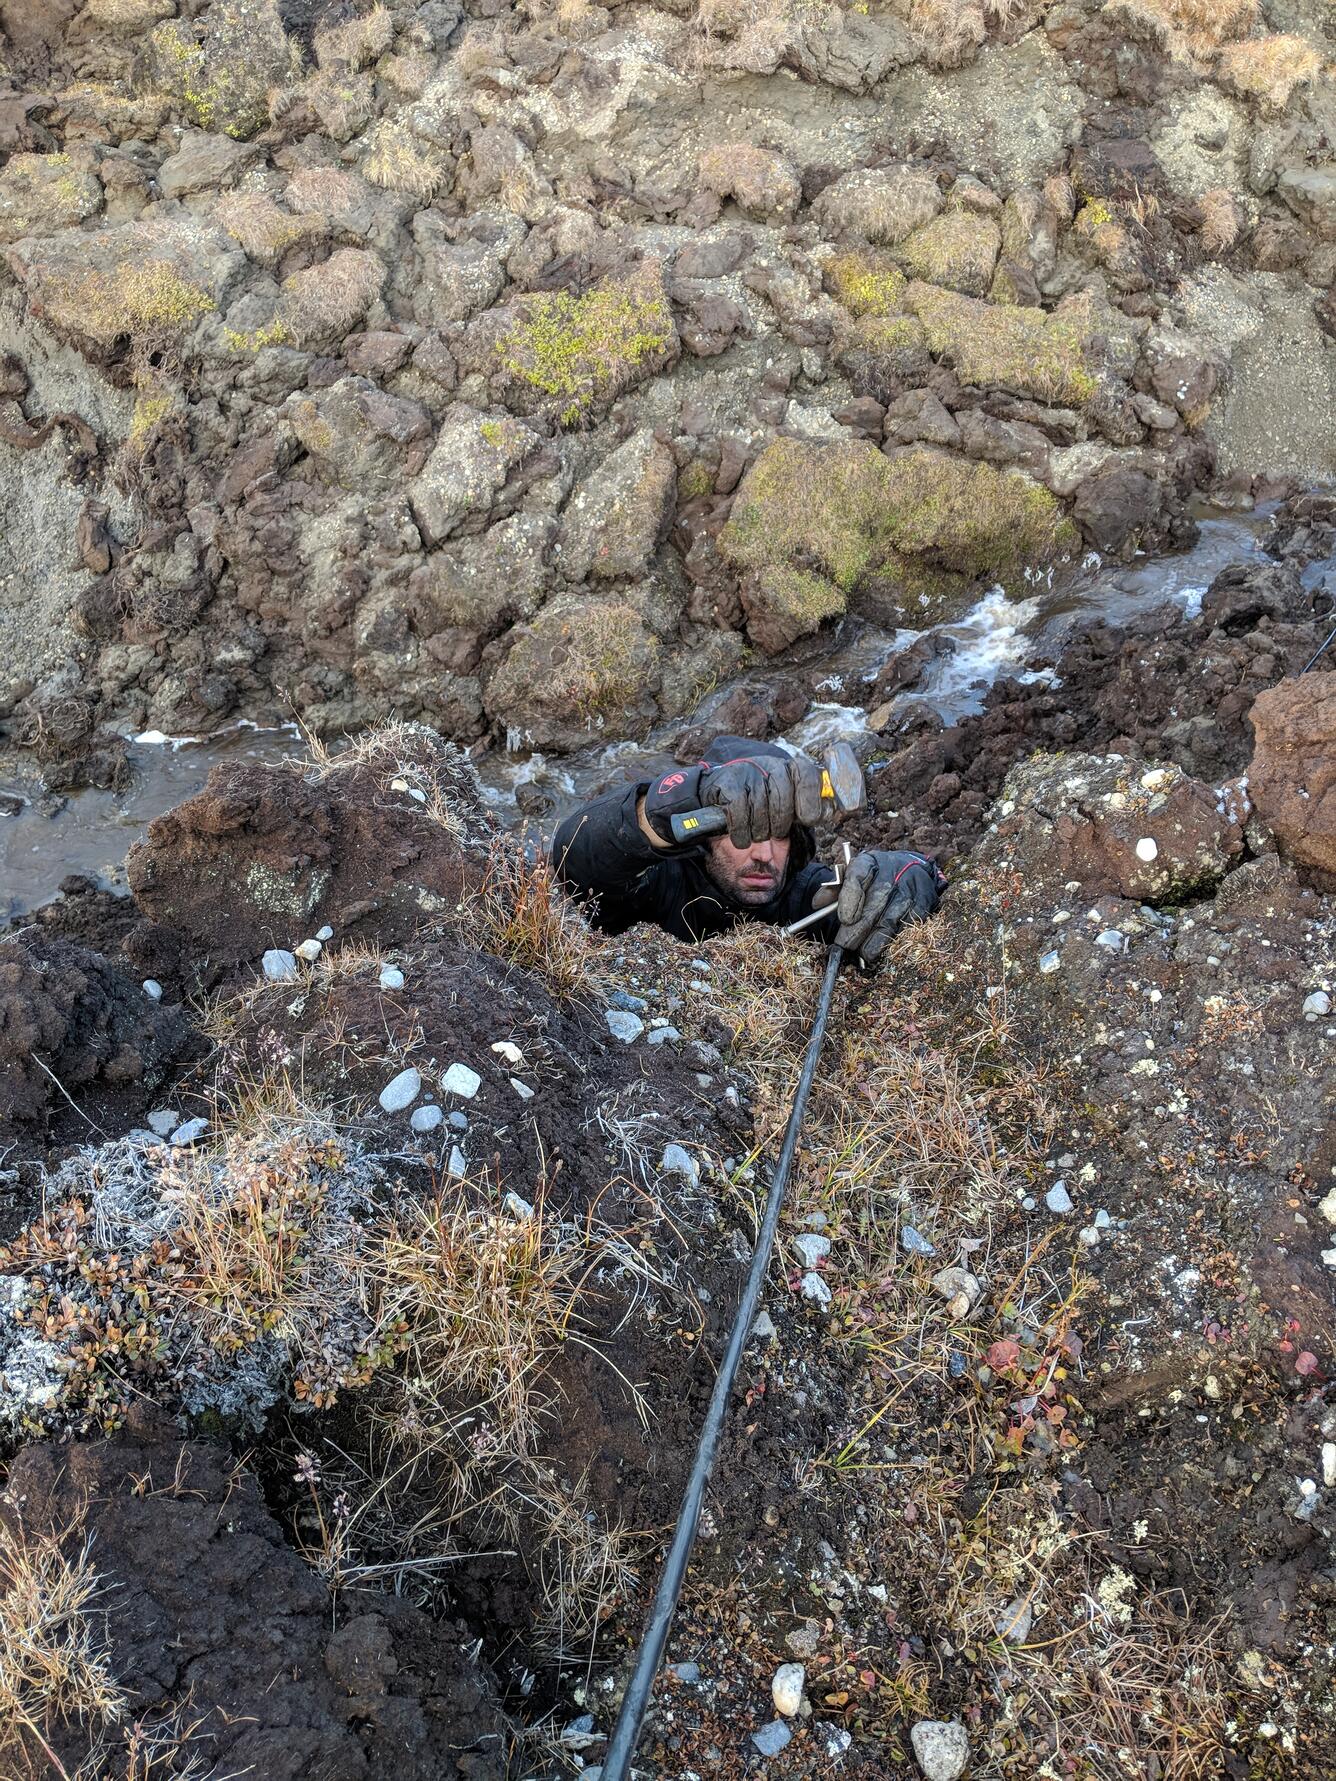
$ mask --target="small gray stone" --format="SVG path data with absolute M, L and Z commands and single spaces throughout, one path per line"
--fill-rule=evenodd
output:
M 318 929 L 315 936 L 323 945 L 334 937 L 334 930 L 330 925 L 325 925 Z
M 823 1307 L 828 1307 L 832 1302 L 832 1294 L 828 1285 L 818 1273 L 808 1272 L 802 1277 L 801 1288 L 803 1297 Z
M 444 1123 L 444 1115 L 442 1109 L 437 1105 L 425 1105 L 415 1109 L 410 1118 L 410 1125 L 413 1131 L 422 1134 L 433 1131 Z
M 196 1117 L 180 1125 L 171 1133 L 170 1142 L 173 1146 L 185 1146 L 194 1143 L 208 1128 L 209 1122 L 206 1117 Z
M 379 975 L 379 987 L 385 991 L 396 991 L 403 988 L 405 980 L 403 972 L 397 967 L 390 965 L 385 965 Z
M 806 1269 L 813 1269 L 830 1254 L 831 1248 L 830 1240 L 816 1233 L 804 1233 L 794 1238 L 793 1245 Z
M 1034 1212 L 1037 1208 L 1037 1200 L 1031 1195 L 1024 1195 L 1021 1201 L 1022 1209 L 1027 1212 Z
M 299 976 L 296 956 L 291 951 L 284 949 L 269 949 L 262 955 L 262 967 L 263 973 L 267 980 L 274 982 L 295 981 Z
M 785 1643 L 796 1656 L 804 1660 L 811 1660 L 817 1653 L 820 1642 L 820 1625 L 816 1622 L 810 1620 L 785 1635 Z
M 448 1171 L 451 1176 L 460 1179 L 464 1178 L 467 1173 L 467 1160 L 460 1146 L 454 1145 L 451 1150 L 448 1165 Z
M 752 1340 L 768 1341 L 777 1339 L 778 1332 L 774 1323 L 768 1312 L 763 1309 L 757 1315 L 752 1327 L 751 1336 Z
M 513 1089 L 522 1100 L 528 1100 L 534 1097 L 535 1091 L 525 1083 L 515 1077 L 511 1077 L 510 1082 Z
M 1058 950 L 1051 950 L 1041 955 L 1038 961 L 1038 969 L 1041 974 L 1054 974 L 1060 967 L 1061 959 Z
M 679 1682 L 690 1685 L 699 1684 L 701 1672 L 698 1664 L 689 1661 L 668 1665 L 669 1671 Z
M 965 1317 L 978 1303 L 982 1295 L 982 1286 L 976 1275 L 965 1268 L 954 1266 L 940 1269 L 932 1276 L 932 1285 L 947 1303 L 950 1314 L 957 1319 Z
M 900 1236 L 902 1245 L 908 1253 L 924 1257 L 930 1257 L 936 1254 L 934 1245 L 913 1227 L 905 1224 L 901 1229 Z
M 997 1635 L 1009 1644 L 1023 1645 L 1029 1635 L 1033 1618 L 1033 1609 L 1029 1598 L 1018 1598 L 1007 1605 L 996 1618 L 994 1624 Z
M 449 1124 L 456 1132 L 466 1132 L 469 1128 L 469 1122 L 467 1117 L 462 1111 L 455 1109 L 449 1113 Z
M 146 1116 L 148 1125 L 154 1133 L 161 1137 L 169 1137 L 181 1122 L 178 1110 L 164 1108 L 150 1111 Z
M 694 1183 L 700 1179 L 700 1168 L 698 1163 L 682 1145 L 674 1142 L 667 1145 L 662 1153 L 661 1170 L 663 1174 L 683 1176 Z
M 481 1086 L 481 1075 L 462 1063 L 456 1062 L 449 1067 L 441 1081 L 442 1092 L 455 1095 L 465 1099 L 473 1099 Z
M 1112 1222 L 1111 1217 L 1107 1210 L 1101 1208 L 1096 1212 L 1093 1223 L 1096 1229 L 1103 1230 L 1109 1228 Z
M 826 1756 L 837 1759 L 847 1753 L 852 1743 L 852 1735 L 848 1730 L 828 1725 L 823 1725 L 818 1728 L 824 1740 Z
M 1312 1018 L 1325 1017 L 1331 1012 L 1331 1001 L 1329 996 L 1326 992 L 1319 990 L 1308 995 L 1304 1001 L 1302 1010 L 1305 1016 Z
M 421 1090 L 422 1083 L 419 1071 L 411 1066 L 398 1073 L 382 1090 L 379 1097 L 379 1104 L 384 1111 L 391 1113 L 404 1110 L 416 1100 Z
M 518 1222 L 526 1222 L 534 1217 L 535 1207 L 512 1190 L 507 1190 L 502 1202 L 502 1210 L 509 1217 Z
M 585 1714 L 570 1722 L 560 1733 L 560 1741 L 565 1748 L 576 1750 L 582 1750 L 590 1744 L 602 1741 L 601 1735 L 595 1733 L 595 1722 L 593 1714 Z
M 652 1029 L 647 1036 L 647 1045 L 654 1046 L 679 1043 L 682 1037 L 681 1032 L 670 1024 L 659 1028 Z
M 643 1021 L 634 1013 L 624 1010 L 610 1009 L 605 1011 L 605 1021 L 612 1036 L 627 1045 L 635 1042 L 645 1030 Z
M 322 942 L 315 938 L 310 938 L 300 943 L 295 949 L 295 955 L 306 962 L 313 963 L 319 958 L 323 948 Z
M 1057 1180 L 1045 1195 L 1045 1204 L 1049 1211 L 1057 1215 L 1064 1215 L 1073 1211 L 1073 1203 L 1063 1180 Z
M 163 1148 L 165 1141 L 163 1137 L 146 1128 L 132 1128 L 126 1135 L 127 1141 L 138 1145 L 142 1148 Z
M 648 1004 L 645 999 L 620 989 L 616 989 L 609 994 L 608 1003 L 611 1008 L 639 1014 L 647 1010 Z
M 144 994 L 156 1002 L 160 1002 L 164 993 L 162 985 L 155 979 L 145 979 L 142 984 Z
M 1126 937 L 1118 930 L 1109 928 L 1102 931 L 1096 936 L 1095 944 L 1112 952 L 1120 954 L 1126 950 Z
M 780 1720 L 774 1720 L 751 1735 L 751 1742 L 759 1754 L 766 1757 L 778 1755 L 791 1740 L 792 1734 L 789 1728 Z
M 969 1744 L 965 1728 L 957 1722 L 925 1721 L 917 1722 L 911 1729 L 910 1740 L 917 1763 L 926 1781 L 958 1781 L 969 1761 Z

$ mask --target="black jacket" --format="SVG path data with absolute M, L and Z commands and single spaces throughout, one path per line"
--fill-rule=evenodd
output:
M 655 849 L 640 829 L 636 807 L 648 784 L 640 783 L 603 795 L 562 821 L 551 846 L 553 866 L 566 887 L 586 904 L 591 921 L 603 931 L 617 935 L 638 922 L 652 922 L 683 941 L 694 943 L 727 931 L 745 919 L 785 926 L 810 912 L 816 888 L 831 881 L 831 871 L 812 858 L 812 841 L 806 831 L 795 831 L 789 875 L 779 894 L 764 905 L 743 906 L 726 897 L 705 870 L 703 846 L 669 854 Z

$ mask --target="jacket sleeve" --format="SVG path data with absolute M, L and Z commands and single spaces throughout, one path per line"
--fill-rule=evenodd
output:
M 550 857 L 558 878 L 574 896 L 597 905 L 598 925 L 616 933 L 638 920 L 658 919 L 663 870 L 673 857 L 653 847 L 640 828 L 636 813 L 638 800 L 646 788 L 644 784 L 633 784 L 595 799 L 565 819 L 556 830 Z

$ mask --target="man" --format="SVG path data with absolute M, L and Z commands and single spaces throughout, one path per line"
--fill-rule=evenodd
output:
M 697 764 L 605 794 L 561 822 L 551 849 L 554 867 L 567 888 L 588 904 L 592 921 L 605 932 L 619 933 L 637 922 L 650 921 L 689 943 L 698 943 L 747 919 L 786 926 L 829 902 L 832 919 L 811 929 L 820 939 L 835 940 L 871 969 L 899 928 L 934 911 L 945 881 L 933 862 L 913 852 L 864 851 L 853 858 L 836 893 L 831 870 L 815 859 L 811 827 L 821 817 L 821 768 L 807 757 L 792 755 L 774 744 L 720 735 Z M 728 831 L 705 842 L 675 843 L 670 818 L 704 806 L 719 806 L 728 818 Z

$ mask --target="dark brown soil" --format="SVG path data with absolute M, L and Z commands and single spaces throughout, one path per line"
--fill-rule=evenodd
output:
M 325 1584 L 284 1539 L 251 1477 L 222 1444 L 181 1440 L 168 1423 L 146 1414 L 112 1439 L 69 1445 L 37 1444 L 21 1450 L 11 1465 L 0 1516 L 32 1535 L 72 1528 L 67 1545 L 72 1557 L 85 1530 L 94 1540 L 113 1679 L 128 1695 L 134 1715 L 152 1725 L 177 1714 L 196 1727 L 190 1747 L 209 1777 L 250 1773 L 274 1781 L 369 1781 L 392 1774 L 408 1781 L 500 1781 L 509 1771 L 510 1728 L 494 1704 L 487 1674 L 467 1651 L 467 1632 L 449 1620 L 433 1620 L 394 1595 L 345 1593 L 335 1622 Z M 73 1726 L 52 1740 L 70 1771 L 88 1756 L 88 1734 Z M 125 1773 L 123 1756 L 95 1769 L 98 1777 Z M 32 1775 L 52 1774 L 32 1744 Z

